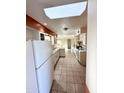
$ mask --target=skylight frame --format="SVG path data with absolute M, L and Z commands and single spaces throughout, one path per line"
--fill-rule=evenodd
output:
M 75 3 L 64 5 L 54 7 L 46 8 L 45 7 L 44 11 L 46 15 L 49 19 L 56 19 L 70 17 L 79 16 L 86 10 L 87 2 L 88 1 L 86 1 L 82 2 Z

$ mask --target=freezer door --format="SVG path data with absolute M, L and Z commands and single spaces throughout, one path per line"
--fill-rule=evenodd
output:
M 52 47 L 50 43 L 51 42 L 45 41 L 40 41 L 37 40 L 33 41 L 33 47 L 35 59 L 35 64 L 37 69 L 38 68 L 43 64 L 44 64 L 44 63 L 52 54 Z
M 34 62 L 33 50 L 32 46 L 32 42 L 31 41 L 27 41 L 26 44 L 26 93 L 38 93 L 38 89 L 36 75 L 35 67 Z

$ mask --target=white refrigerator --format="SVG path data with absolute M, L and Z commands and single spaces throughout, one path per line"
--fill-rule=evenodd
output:
M 38 93 L 38 87 L 36 75 L 35 64 L 34 59 L 33 48 L 32 43 L 33 42 L 29 41 L 27 42 L 26 43 L 26 93 Z
M 53 65 L 52 61 L 53 63 L 52 58 L 52 47 L 49 41 L 42 41 L 34 40 L 36 41 L 31 41 L 32 43 L 32 48 L 34 60 L 35 70 L 36 74 L 35 74 L 37 81 L 38 93 L 49 93 L 52 85 L 53 77 Z

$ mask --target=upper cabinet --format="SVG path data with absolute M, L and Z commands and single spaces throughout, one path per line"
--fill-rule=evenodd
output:
M 87 27 L 81 27 L 81 33 L 87 33 Z
M 26 26 L 30 27 L 36 30 L 37 31 L 49 34 L 54 36 L 57 35 L 57 34 L 46 27 L 34 19 L 27 15 L 26 16 Z

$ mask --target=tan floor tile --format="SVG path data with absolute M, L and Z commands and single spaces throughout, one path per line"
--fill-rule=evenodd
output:
M 83 89 L 84 91 L 83 86 L 82 84 L 75 84 L 76 93 L 83 93 Z
M 73 72 L 71 71 L 67 71 L 67 76 L 69 76 L 73 77 Z
M 56 75 L 61 74 L 61 68 L 60 70 L 56 70 L 55 69 L 54 74 L 58 74 Z
M 68 92 L 59 91 L 56 93 L 66 93 Z
M 66 92 L 67 91 L 67 87 L 66 82 L 61 82 L 63 81 L 59 82 L 58 91 Z
M 79 77 L 74 77 L 74 83 L 77 84 L 82 84 L 83 83 L 83 79 L 82 79 Z
M 64 76 L 67 76 L 67 73 L 63 73 L 60 75 Z
M 69 52 L 67 53 L 65 58 L 60 58 L 57 65 L 56 66 L 54 73 L 54 80 L 55 80 L 53 84 L 52 91 L 52 93 L 84 93 L 82 92 L 83 90 L 82 85 L 85 79 L 84 80 L 85 76 L 85 70 L 86 68 L 84 69 L 75 58 L 73 54 L 70 53 L 72 52 Z
M 62 69 L 62 73 L 66 73 L 68 71 L 66 69 Z
M 67 76 L 67 83 L 75 83 L 73 76 Z
M 54 75 L 54 80 L 59 81 L 60 77 L 60 75 Z
M 49 93 L 58 93 L 58 91 L 57 90 L 53 90 Z
M 59 86 L 59 81 L 53 81 L 52 90 L 58 90 L 58 88 L 60 85 Z
M 67 82 L 67 78 L 66 75 L 61 75 L 59 81 L 62 82 Z
M 67 83 L 67 93 L 76 93 L 75 90 L 76 92 L 75 88 L 75 84 L 73 84 Z

